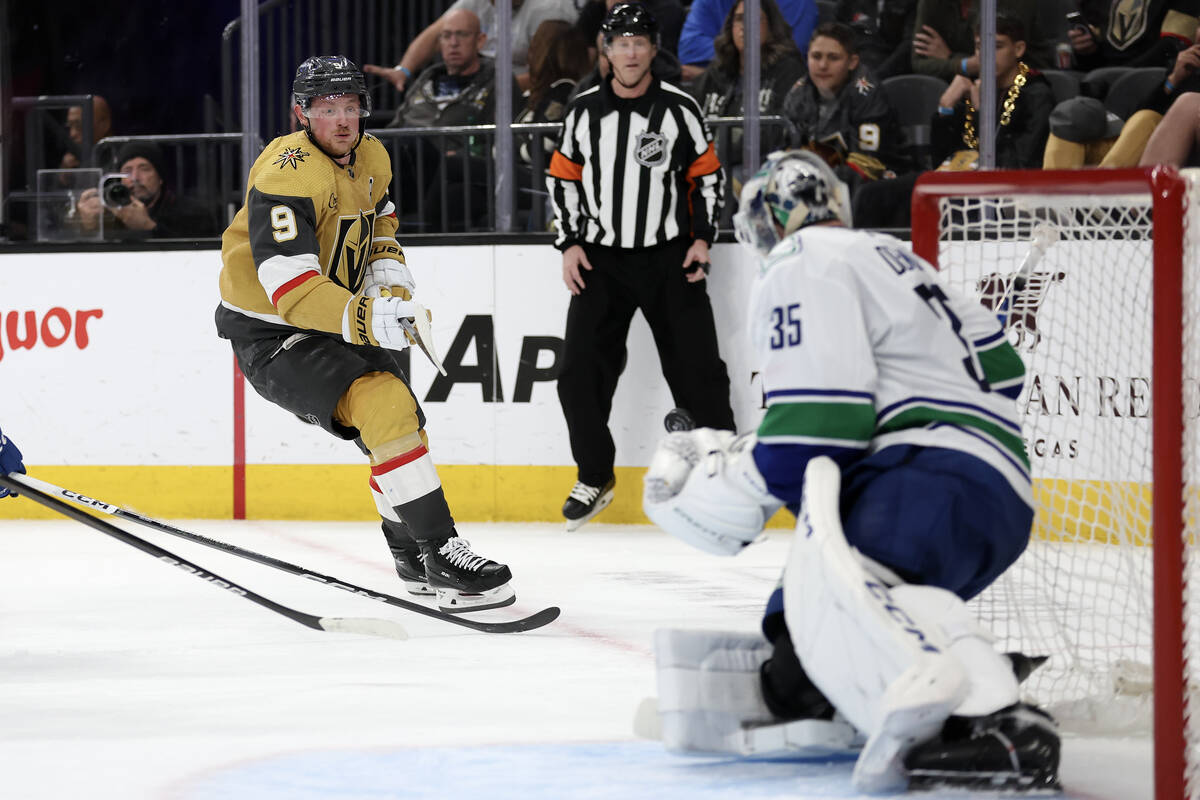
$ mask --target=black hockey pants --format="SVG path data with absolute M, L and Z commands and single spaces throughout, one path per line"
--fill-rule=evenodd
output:
M 734 421 L 729 398 L 729 377 L 720 355 L 706 281 L 687 283 L 682 263 L 691 241 L 683 237 L 653 248 L 627 249 L 583 245 L 593 270 L 581 270 L 586 288 L 571 299 L 567 317 L 562 367 L 557 385 L 580 481 L 600 487 L 614 474 L 615 446 L 608 425 L 613 396 L 626 360 L 626 340 L 634 312 L 640 308 L 653 334 L 664 375 L 676 406 L 689 409 L 699 426 L 734 430 Z

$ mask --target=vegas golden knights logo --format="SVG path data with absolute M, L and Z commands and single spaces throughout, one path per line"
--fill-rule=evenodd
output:
M 1146 31 L 1151 4 L 1150 0 L 1114 0 L 1110 12 L 1110 19 L 1107 38 L 1112 47 L 1118 50 L 1124 50 L 1141 37 Z
M 335 243 L 332 253 L 332 260 L 327 273 L 333 282 L 353 293 L 358 292 L 361 287 L 367 266 L 372 241 L 375 211 L 359 211 L 357 216 L 344 216 L 339 218 Z

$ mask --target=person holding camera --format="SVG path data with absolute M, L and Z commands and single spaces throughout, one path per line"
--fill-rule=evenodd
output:
M 81 194 L 77 208 L 80 225 L 85 230 L 96 230 L 102 213 L 108 212 L 104 227 L 114 232 L 112 238 L 190 238 L 216 236 L 216 229 L 210 213 L 196 201 L 178 195 L 168 187 L 163 177 L 166 163 L 162 150 L 155 143 L 138 141 L 125 144 L 118 152 L 116 162 L 120 176 L 105 176 L 97 190 L 89 189 Z

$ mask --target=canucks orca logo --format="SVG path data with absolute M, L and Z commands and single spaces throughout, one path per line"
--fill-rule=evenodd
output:
M 294 169 L 298 169 L 298 164 L 311 154 L 298 147 L 285 148 L 271 165 L 278 165 L 281 170 L 290 165 Z
M 647 131 L 637 135 L 634 146 L 634 160 L 643 167 L 651 168 L 659 166 L 665 163 L 667 156 L 666 137 L 660 133 Z
M 333 282 L 353 293 L 359 292 L 366 272 L 376 214 L 372 211 L 361 211 L 355 216 L 344 216 L 339 218 L 335 244 L 332 255 L 333 260 L 327 273 Z

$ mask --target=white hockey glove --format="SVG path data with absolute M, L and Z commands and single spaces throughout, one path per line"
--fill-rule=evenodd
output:
M 766 490 L 766 485 L 754 462 L 753 449 L 757 439 L 751 434 L 735 438 L 731 432 L 700 428 L 692 431 L 670 433 L 660 442 L 645 476 L 643 506 L 648 517 L 665 531 L 703 551 L 719 555 L 734 555 L 757 538 L 770 518 L 783 504 Z
M 393 258 L 380 258 L 368 264 L 368 272 L 364 279 L 362 294 L 370 298 L 382 297 L 385 289 L 405 300 L 410 300 L 415 290 L 415 281 L 405 263 Z
M 403 350 L 415 343 L 409 332 L 418 318 L 427 323 L 429 316 L 424 306 L 418 302 L 394 297 L 369 298 L 355 295 L 348 303 L 344 314 L 342 327 L 343 338 L 352 344 L 378 346 L 395 350 Z

